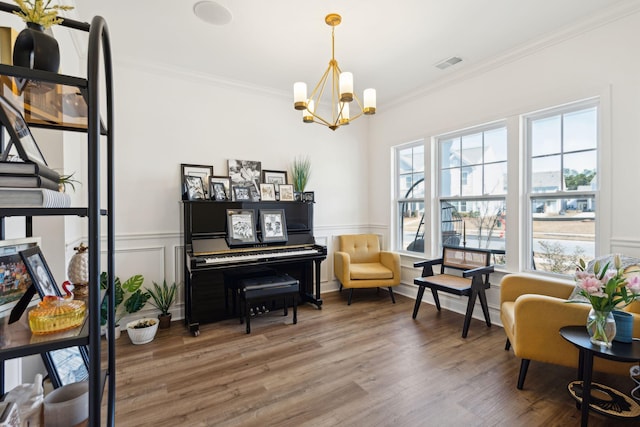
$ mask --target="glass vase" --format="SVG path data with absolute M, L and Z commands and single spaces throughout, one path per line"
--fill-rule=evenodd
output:
M 615 320 L 611 311 L 600 311 L 592 308 L 588 314 L 586 326 L 587 326 L 587 330 L 590 336 L 590 340 L 593 344 L 601 346 L 610 347 L 613 340 L 616 334 L 616 327 Z

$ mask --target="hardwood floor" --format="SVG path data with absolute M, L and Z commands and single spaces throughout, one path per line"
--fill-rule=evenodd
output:
M 467 339 L 461 339 L 463 316 L 446 310 L 438 313 L 434 307 L 424 302 L 416 320 L 411 319 L 413 300 L 398 295 L 393 305 L 385 291 L 357 290 L 351 307 L 346 305 L 346 293 L 325 293 L 322 311 L 307 305 L 299 308 L 297 325 L 293 325 L 291 313 L 285 319 L 280 309 L 252 320 L 252 333 L 246 336 L 244 326 L 233 320 L 201 326 L 201 336 L 192 337 L 181 322 L 174 322 L 169 330 L 161 330 L 152 343 L 134 347 L 124 331 L 117 344 L 117 387 L 116 426 L 267 426 L 566 426 L 579 425 L 580 414 L 567 391 L 567 384 L 575 378 L 575 370 L 532 362 L 524 390 L 516 390 L 516 383 L 520 360 L 504 349 L 505 335 L 499 326 L 488 327 L 481 321 L 473 319 Z M 596 374 L 594 380 L 614 387 L 628 394 L 633 384 L 629 378 Z M 591 413 L 590 426 L 622 425 L 617 421 Z

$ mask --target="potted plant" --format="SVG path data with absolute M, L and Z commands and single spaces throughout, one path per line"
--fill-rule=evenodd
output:
M 168 286 L 165 278 L 161 287 L 158 283 L 153 282 L 153 289 L 147 289 L 147 291 L 151 297 L 150 304 L 160 310 L 161 312 L 158 316 L 160 329 L 165 329 L 170 327 L 172 314 L 168 311 L 174 300 L 177 287 L 175 282 Z
M 116 333 L 115 339 L 119 337 L 120 322 L 125 315 L 134 313 L 143 308 L 150 296 L 147 292 L 143 292 L 141 287 L 143 283 L 144 279 L 142 275 L 133 275 L 122 284 L 118 276 L 114 280 L 114 297 Z M 101 306 L 101 325 L 106 325 L 108 311 L 107 300 L 103 299 Z M 100 285 L 102 290 L 106 290 L 108 286 L 107 283 L 107 276 L 106 272 L 102 272 L 100 280 Z M 122 309 L 119 308 L 122 304 Z
M 132 343 L 136 345 L 145 344 L 153 340 L 157 331 L 159 323 L 158 319 L 148 318 L 143 318 L 127 323 L 126 327 L 129 337 Z
M 56 4 L 50 5 L 53 0 L 13 0 L 21 10 L 12 12 L 27 23 L 37 24 L 45 29 L 62 22 L 63 18 L 58 17 L 58 12 L 61 10 L 67 11 L 73 9 L 73 6 L 61 5 Z
M 75 173 L 74 171 L 73 173 L 69 174 L 60 174 L 59 180 L 58 181 L 59 191 L 62 192 L 66 192 L 68 185 L 75 192 L 76 189 L 75 184 L 79 184 L 81 183 L 77 180 L 73 178 Z
M 310 177 L 311 164 L 309 159 L 307 157 L 303 158 L 294 158 L 291 167 L 291 173 L 294 187 L 294 191 L 300 193 L 304 192 L 306 186 Z

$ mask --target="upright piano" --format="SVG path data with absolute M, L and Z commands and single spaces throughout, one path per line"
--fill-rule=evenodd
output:
M 200 323 L 209 323 L 230 318 L 237 314 L 229 296 L 229 287 L 239 278 L 278 274 L 286 274 L 300 281 L 300 303 L 309 302 L 321 309 L 322 303 L 320 291 L 320 265 L 327 255 L 326 246 L 316 245 L 313 233 L 313 203 L 296 201 L 230 202 L 200 200 L 196 201 L 183 201 L 183 219 L 185 322 L 191 333 L 198 336 Z M 288 238 L 286 243 L 261 243 L 240 247 L 230 247 L 227 241 L 227 210 L 254 210 L 254 216 L 258 222 L 260 209 L 284 209 Z M 257 223 L 256 232 L 260 238 L 260 227 Z

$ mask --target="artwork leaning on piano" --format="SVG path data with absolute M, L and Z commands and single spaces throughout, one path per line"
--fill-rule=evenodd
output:
M 249 209 L 245 210 L 235 210 L 229 209 L 227 212 L 227 242 L 230 247 L 234 247 L 253 244 L 258 242 L 256 234 L 256 224 L 254 210 Z

